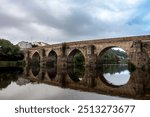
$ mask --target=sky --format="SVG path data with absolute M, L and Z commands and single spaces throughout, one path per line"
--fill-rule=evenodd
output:
M 21 41 L 25 41 L 32 42 L 37 41 L 49 43 L 49 44 L 67 42 L 72 41 L 87 40 L 109 38 L 122 37 L 144 35 L 150 35 L 150 10 L 149 6 L 150 4 L 150 0 L 0 0 L 0 38 L 6 39 L 10 41 L 15 44 Z

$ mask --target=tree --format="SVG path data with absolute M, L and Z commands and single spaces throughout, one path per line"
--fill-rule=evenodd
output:
M 0 39 L 0 59 L 9 60 L 14 60 L 21 59 L 22 58 L 23 60 L 22 56 L 23 58 L 23 54 L 21 52 L 19 47 L 15 45 L 14 45 L 9 41 L 5 39 Z
M 76 66 L 83 66 L 84 64 L 84 55 L 83 57 L 82 53 L 78 52 L 80 53 L 78 53 L 74 56 L 73 61 Z
M 118 50 L 110 49 L 106 51 L 101 57 L 100 62 L 103 64 L 114 64 L 123 63 L 127 63 L 127 57 L 128 57 L 126 53 L 122 51 Z

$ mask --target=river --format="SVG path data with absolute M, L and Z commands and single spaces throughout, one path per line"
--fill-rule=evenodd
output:
M 46 67 L 41 69 L 39 66 L 20 68 L 0 68 L 0 99 L 5 100 L 11 99 L 12 100 L 17 100 L 19 99 L 24 100 L 28 100 L 32 99 L 37 100 L 37 99 L 42 100 L 107 100 L 142 99 L 150 99 L 150 74 L 148 71 L 144 71 L 140 69 L 136 69 L 135 71 L 129 71 L 127 65 L 103 65 L 101 69 L 87 68 L 72 68 L 64 69 L 56 67 L 52 68 Z

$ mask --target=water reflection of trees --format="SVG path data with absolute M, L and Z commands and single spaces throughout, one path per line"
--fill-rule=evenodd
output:
M 11 85 L 11 82 L 14 82 L 18 80 L 18 76 L 23 72 L 23 69 L 21 68 L 0 68 L 0 89 L 6 88 L 10 83 Z
M 104 65 L 100 68 L 98 69 L 104 73 L 108 73 L 113 74 L 122 72 L 126 70 L 128 70 L 128 66 L 126 65 Z
M 118 50 L 120 49 L 117 50 L 112 48 L 110 49 L 108 48 L 107 50 L 107 48 L 103 50 L 101 54 L 103 55 L 99 56 L 100 58 L 100 59 L 99 63 L 102 64 L 109 64 L 107 63 L 112 64 L 123 64 L 128 63 L 127 57 L 128 59 L 127 53 L 123 51 Z
M 81 51 L 76 49 L 72 51 L 69 56 L 67 62 L 68 68 L 67 66 L 67 71 L 70 78 L 75 82 L 79 82 L 81 79 L 82 81 L 82 79 L 84 75 L 85 69 L 84 64 L 85 66 L 85 60 L 83 55 Z
M 68 73 L 68 74 L 73 81 L 78 82 L 81 80 L 82 80 L 83 76 L 84 76 L 85 68 L 84 66 L 75 66 L 73 67 L 69 67 L 67 71 Z

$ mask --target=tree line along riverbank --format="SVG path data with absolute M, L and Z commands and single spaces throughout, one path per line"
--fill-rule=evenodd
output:
M 23 53 L 17 45 L 14 45 L 9 41 L 5 39 L 0 39 L 0 67 L 17 67 L 15 66 L 19 67 L 24 65 L 26 63 L 23 61 L 24 57 Z

